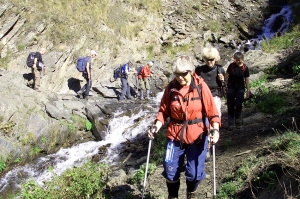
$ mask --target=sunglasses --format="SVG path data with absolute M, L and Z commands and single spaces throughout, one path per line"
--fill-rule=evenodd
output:
M 215 59 L 208 59 L 205 61 L 211 62 L 215 61 Z
M 175 73 L 173 74 L 177 77 L 182 76 L 180 77 L 184 77 L 188 75 L 189 71 L 182 73 Z

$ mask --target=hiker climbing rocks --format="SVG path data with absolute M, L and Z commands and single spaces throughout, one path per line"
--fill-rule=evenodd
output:
M 127 98 L 127 99 L 131 99 L 132 97 L 130 91 L 130 86 L 128 82 L 128 75 L 132 73 L 134 73 L 130 71 L 130 70 L 133 64 L 131 61 L 128 61 L 127 63 L 123 65 L 121 72 L 121 79 L 122 89 L 121 94 L 119 98 L 119 102 L 123 100 L 124 100 L 125 96 L 125 93 Z
M 242 114 L 242 104 L 244 100 L 245 87 L 247 89 L 246 94 L 246 98 L 250 98 L 250 94 L 249 77 L 250 75 L 248 67 L 244 64 L 244 55 L 240 52 L 236 52 L 234 55 L 234 62 L 229 65 L 226 71 L 225 80 L 227 80 L 227 98 L 228 120 L 228 128 L 229 130 L 233 130 L 235 124 L 237 125 L 241 125 L 242 123 L 241 112 Z
M 46 52 L 46 48 L 41 48 L 40 51 L 33 54 L 34 58 L 33 60 L 33 64 L 31 68 L 33 76 L 33 89 L 38 92 L 40 92 L 40 81 L 43 74 L 44 68 L 45 67 L 44 63 L 42 59 L 42 54 L 43 56 Z
M 151 77 L 152 76 L 150 70 L 153 65 L 153 62 L 151 61 L 149 62 L 141 68 L 141 70 L 138 75 L 139 85 L 140 99 L 143 100 L 144 98 L 144 90 L 146 90 L 146 95 L 145 99 L 148 100 L 150 99 L 150 90 L 149 77 Z
M 82 76 L 85 78 L 86 82 L 86 84 L 81 88 L 83 99 L 86 99 L 86 101 L 89 97 L 89 93 L 92 86 L 92 62 L 94 58 L 95 58 L 97 54 L 95 50 L 91 50 L 90 52 L 90 56 L 87 56 L 85 59 L 85 66 L 86 64 L 85 70 L 86 71 L 82 72 Z
M 219 138 L 219 133 L 220 119 L 210 91 L 207 85 L 202 78 L 197 76 L 194 72 L 195 68 L 192 59 L 188 56 L 180 56 L 175 61 L 172 67 L 172 70 L 175 77 L 165 89 L 161 102 L 158 114 L 153 125 L 148 132 L 149 135 L 152 139 L 169 117 L 170 119 L 166 135 L 166 145 L 163 164 L 164 170 L 162 174 L 166 179 L 166 183 L 168 190 L 168 199 L 178 198 L 178 192 L 180 184 L 180 175 L 184 162 L 185 155 L 187 162 L 185 169 L 187 198 L 196 198 L 196 190 L 201 180 L 205 178 L 205 161 L 208 141 L 208 137 L 212 138 L 215 144 Z M 209 123 L 212 127 L 211 134 L 207 132 L 208 127 L 204 124 L 205 115 L 208 117 Z

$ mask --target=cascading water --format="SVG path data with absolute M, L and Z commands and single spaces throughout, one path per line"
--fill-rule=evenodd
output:
M 261 48 L 260 44 L 263 39 L 267 40 L 272 38 L 273 37 L 278 35 L 278 36 L 282 35 L 287 31 L 290 24 L 292 20 L 292 11 L 290 6 L 284 6 L 279 13 L 274 14 L 264 21 L 262 30 L 262 34 L 258 35 L 257 38 L 252 39 L 248 40 L 242 42 L 241 45 L 237 46 L 237 49 L 240 51 L 245 52 L 249 50 L 261 50 Z M 232 45 L 236 46 L 236 43 Z
M 20 188 L 21 184 L 30 179 L 32 179 L 42 186 L 46 182 L 52 179 L 53 175 L 60 175 L 66 170 L 75 166 L 80 166 L 85 162 L 90 160 L 92 156 L 98 153 L 99 147 L 109 144 L 111 145 L 107 148 L 107 155 L 104 161 L 108 163 L 113 163 L 118 157 L 117 152 L 119 144 L 135 138 L 139 133 L 145 133 L 145 130 L 154 119 L 157 114 L 142 110 L 140 112 L 130 117 L 126 116 L 119 117 L 122 112 L 118 112 L 114 113 L 114 118 L 110 120 L 108 128 L 106 129 L 107 133 L 106 139 L 98 142 L 94 141 L 79 144 L 69 148 L 62 148 L 56 153 L 39 158 L 35 161 L 24 166 L 16 167 L 10 171 L 3 177 L 0 180 L 0 189 L 1 197 L 5 198 L 12 194 L 16 193 Z M 160 92 L 152 102 L 154 106 L 158 105 L 162 96 L 163 92 Z M 135 120 L 143 118 L 137 126 Z M 51 166 L 51 171 L 48 170 Z

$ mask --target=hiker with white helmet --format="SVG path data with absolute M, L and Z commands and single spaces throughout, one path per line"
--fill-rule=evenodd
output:
M 153 66 L 153 62 L 151 61 L 145 65 L 143 66 L 138 75 L 139 85 L 140 99 L 143 100 L 144 98 L 144 90 L 146 90 L 146 95 L 145 99 L 148 100 L 150 99 L 150 90 L 149 77 L 153 76 L 152 75 L 150 71 L 151 67 Z

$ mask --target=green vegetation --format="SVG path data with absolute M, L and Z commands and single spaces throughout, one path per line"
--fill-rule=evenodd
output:
M 0 129 L 6 134 L 8 134 L 12 131 L 16 124 L 16 123 L 12 121 L 8 121 L 8 122 L 2 125 L 0 125 Z
M 294 64 L 292 68 L 294 73 L 296 74 L 300 74 L 300 64 Z
M 246 182 L 252 181 L 252 185 L 251 185 L 253 189 L 263 187 L 271 191 L 278 185 L 278 177 L 276 171 L 276 164 L 279 169 L 280 173 L 284 169 L 293 167 L 297 170 L 299 170 L 300 142 L 300 136 L 297 132 L 297 127 L 296 131 L 288 130 L 283 133 L 278 133 L 278 136 L 270 138 L 269 145 L 265 146 L 265 150 L 268 151 L 268 155 L 263 155 L 258 158 L 254 156 L 250 156 L 242 162 L 240 167 L 225 179 L 224 179 L 219 188 L 217 194 L 218 198 L 227 199 L 237 198 L 236 195 Z M 299 176 L 295 175 L 296 180 L 300 181 Z M 262 168 L 264 169 L 259 173 L 255 173 Z M 276 163 L 274 166 L 270 165 Z
M 258 80 L 252 81 L 250 83 L 250 88 L 259 87 L 260 86 L 267 81 L 267 77 L 268 76 L 265 75 L 261 76 Z
M 92 123 L 90 121 L 86 120 L 85 127 L 86 125 L 86 130 L 89 131 L 92 129 Z
M 51 199 L 62 198 L 66 199 L 81 198 L 102 198 L 102 191 L 106 183 L 106 179 L 108 171 L 108 167 L 102 164 L 86 163 L 81 167 L 77 167 L 70 169 L 66 171 L 60 176 L 55 176 L 53 180 L 46 183 L 44 187 L 37 185 L 34 181 L 30 181 L 22 185 L 22 189 L 21 191 L 22 197 L 20 198 L 29 199 L 27 198 L 33 199 L 46 198 Z
M 30 155 L 34 157 L 34 156 L 38 155 L 41 151 L 42 150 L 38 147 L 35 146 L 31 148 Z
M 19 163 L 21 160 L 19 157 L 15 159 L 14 162 L 15 163 Z
M 72 124 L 67 124 L 68 129 L 70 133 L 76 132 L 75 131 L 75 126 Z
M 264 86 L 260 86 L 257 92 L 251 100 L 250 103 L 253 108 L 259 111 L 264 113 L 273 114 L 282 113 L 284 109 L 287 105 L 287 101 L 285 98 L 285 96 L 280 93 L 275 89 L 277 88 L 268 88 Z
M 144 179 L 146 167 L 146 164 L 144 164 L 140 166 L 139 170 L 137 170 L 134 174 L 132 178 L 132 182 L 137 185 L 140 186 Z M 154 164 L 148 164 L 147 178 L 154 173 L 155 169 L 156 169 L 156 165 Z
M 1 158 L 0 161 L 0 172 L 1 172 L 5 169 L 6 165 L 7 164 L 3 161 L 2 160 Z
M 173 59 L 177 54 L 179 52 L 186 52 L 190 50 L 191 46 L 191 44 L 179 46 L 172 46 L 172 43 L 168 43 L 167 45 L 163 46 L 163 53 L 167 54 L 169 56 Z
M 150 162 L 157 165 L 162 164 L 164 153 L 165 143 L 166 139 L 165 132 L 161 132 L 157 134 L 156 133 L 155 138 L 153 142 L 153 145 L 151 153 L 151 157 Z M 161 129 L 160 131 L 162 131 Z

